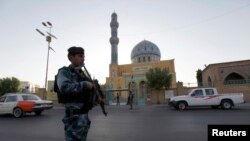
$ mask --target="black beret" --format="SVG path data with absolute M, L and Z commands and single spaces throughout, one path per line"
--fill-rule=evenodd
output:
M 82 47 L 78 47 L 75 46 L 71 47 L 68 49 L 68 54 L 73 55 L 80 54 L 84 54 L 84 49 Z

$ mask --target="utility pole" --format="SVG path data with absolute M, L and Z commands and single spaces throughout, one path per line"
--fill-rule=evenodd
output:
M 55 52 L 54 50 L 50 45 L 50 44 L 52 40 L 52 38 L 57 39 L 51 32 L 51 30 L 53 26 L 48 20 L 45 24 L 45 22 L 42 22 L 42 25 L 49 29 L 49 32 L 45 32 L 48 34 L 46 35 L 38 29 L 35 30 L 43 36 L 46 37 L 46 40 L 48 43 L 47 59 L 46 69 L 45 84 L 45 88 L 47 91 L 47 82 L 48 72 L 49 56 L 49 51 L 51 50 Z

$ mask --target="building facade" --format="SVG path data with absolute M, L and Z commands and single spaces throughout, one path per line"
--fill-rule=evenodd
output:
M 147 82 L 145 74 L 149 69 L 158 67 L 162 69 L 167 68 L 172 76 L 172 83 L 171 87 L 174 87 L 176 84 L 176 77 L 174 59 L 168 60 L 161 60 L 161 54 L 160 50 L 157 45 L 147 40 L 144 40 L 140 42 L 132 49 L 130 59 L 131 57 L 131 64 L 127 64 L 121 65 L 118 64 L 118 45 L 119 41 L 118 34 L 118 29 L 117 14 L 113 13 L 111 16 L 111 21 L 110 25 L 111 29 L 111 36 L 110 40 L 111 48 L 111 63 L 109 66 L 109 77 L 106 78 L 106 82 L 105 84 L 107 89 L 106 98 L 108 103 L 111 104 L 114 102 L 116 95 L 120 95 L 121 99 L 123 99 L 126 103 L 126 99 L 128 95 L 128 90 L 132 91 L 135 95 L 135 103 L 139 105 L 144 105 L 151 101 L 151 94 L 147 85 Z
M 117 20 L 117 14 L 113 13 L 111 16 L 111 21 L 110 25 L 111 29 L 111 35 L 110 39 L 111 49 L 111 62 L 109 65 L 109 75 L 106 79 L 106 83 L 102 86 L 102 90 L 105 92 L 106 96 L 107 104 L 111 104 L 116 102 L 116 96 L 119 95 L 121 102 L 127 102 L 128 90 L 131 90 L 135 95 L 135 103 L 139 105 L 143 105 L 148 103 L 156 103 L 156 97 L 157 93 L 150 91 L 147 85 L 147 82 L 145 74 L 149 69 L 158 67 L 162 69 L 167 68 L 172 76 L 172 80 L 171 87 L 175 87 L 176 83 L 176 79 L 175 66 L 174 59 L 166 60 L 161 60 L 161 54 L 160 50 L 157 45 L 149 41 L 145 40 L 141 41 L 135 46 L 131 52 L 131 64 L 127 64 L 119 65 L 118 62 L 118 45 L 119 41 L 118 34 L 118 30 L 119 24 Z M 57 94 L 53 90 L 54 81 L 48 81 L 48 90 L 46 94 L 46 99 L 54 101 L 56 104 L 57 100 Z M 42 90 L 40 96 L 44 93 Z M 161 97 L 161 101 L 165 100 Z
M 28 93 L 36 93 L 40 87 L 41 86 L 32 83 L 28 81 L 20 81 L 20 86 L 19 87 L 21 90 L 21 92 Z
M 204 86 L 212 86 L 217 88 L 220 93 L 225 93 L 240 92 L 244 94 L 245 99 L 249 101 L 250 99 L 250 60 L 244 60 L 240 61 L 228 62 L 223 63 L 211 64 L 206 67 L 202 72 L 203 87 Z

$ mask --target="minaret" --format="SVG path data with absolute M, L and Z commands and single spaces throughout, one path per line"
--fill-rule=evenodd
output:
M 118 48 L 119 38 L 117 36 L 117 31 L 119 24 L 117 21 L 117 14 L 114 12 L 111 16 L 111 20 L 110 24 L 111 30 L 111 36 L 110 40 L 111 46 L 111 64 L 118 64 L 118 50 L 117 52 Z

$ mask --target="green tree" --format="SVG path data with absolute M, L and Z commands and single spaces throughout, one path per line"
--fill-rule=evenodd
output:
M 7 78 L 9 77 L 1 79 L 0 80 L 0 96 L 6 93 L 13 92 L 18 92 L 19 90 L 20 81 L 16 78 L 15 77 Z
M 202 86 L 202 70 L 200 69 L 199 68 L 196 72 L 196 77 L 198 85 L 198 86 Z
M 156 68 L 152 69 L 148 69 L 150 70 L 146 73 L 146 77 L 148 85 L 151 89 L 154 89 L 159 90 L 164 89 L 166 90 L 170 88 L 172 79 L 172 75 L 170 74 L 168 69 L 167 68 L 163 68 L 162 70 L 159 68 Z M 159 103 L 159 95 L 157 95 L 157 103 Z

